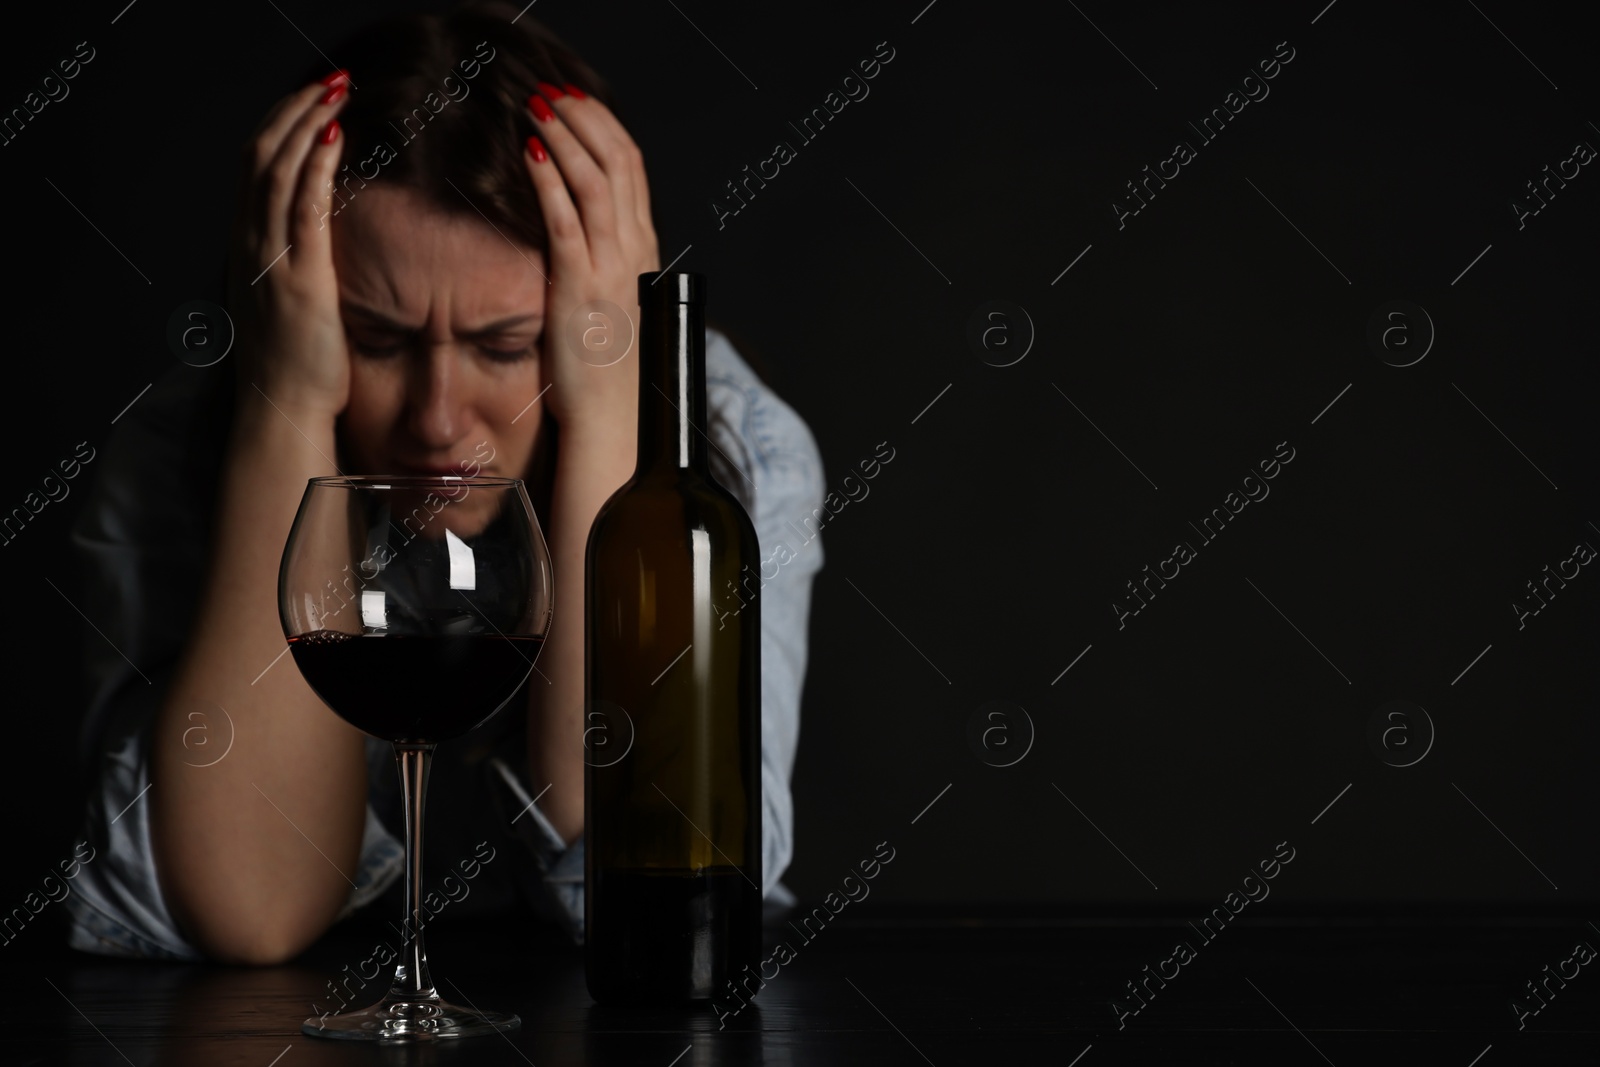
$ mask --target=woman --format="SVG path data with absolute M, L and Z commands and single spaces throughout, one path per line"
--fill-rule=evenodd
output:
M 538 666 L 547 679 L 470 736 L 439 749 L 428 814 L 434 868 L 474 870 L 423 906 L 459 914 L 528 904 L 582 940 L 583 818 L 583 570 L 585 539 L 598 506 L 633 472 L 638 360 L 598 367 L 561 340 L 578 307 L 597 300 L 636 310 L 636 275 L 660 266 L 641 154 L 610 108 L 607 86 L 550 32 L 506 5 L 480 3 L 440 16 L 403 16 L 364 33 L 338 53 L 343 70 L 285 96 L 247 146 L 229 284 L 237 358 L 207 370 L 180 365 L 121 421 L 73 538 L 85 561 L 90 613 L 109 641 L 92 646 L 85 754 L 98 758 L 84 833 L 96 854 L 76 879 L 69 943 L 88 951 L 267 964 L 293 958 L 333 924 L 396 884 L 402 853 L 390 747 L 358 732 L 321 705 L 287 657 L 276 605 L 277 564 L 307 478 L 334 473 L 477 472 L 526 478 L 553 556 L 556 614 Z M 708 330 L 708 387 L 718 479 L 746 503 L 767 557 L 785 522 L 810 517 L 823 496 L 820 457 L 805 423 L 767 388 L 719 332 Z M 811 579 L 823 558 L 810 547 L 762 588 L 764 882 L 769 899 L 793 900 L 778 881 L 791 856 L 790 776 L 797 734 Z

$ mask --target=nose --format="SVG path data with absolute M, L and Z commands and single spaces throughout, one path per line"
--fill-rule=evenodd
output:
M 464 412 L 465 392 L 452 346 L 447 343 L 433 343 L 417 354 L 408 388 L 409 427 L 416 439 L 428 449 L 443 450 L 457 443 L 465 426 Z

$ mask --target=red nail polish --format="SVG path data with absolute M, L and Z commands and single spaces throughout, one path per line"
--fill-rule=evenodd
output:
M 336 83 L 326 91 L 320 101 L 321 105 L 328 105 L 336 102 L 344 96 L 348 90 L 348 82 L 341 81 Z
M 527 147 L 535 162 L 540 163 L 545 162 L 548 158 L 548 154 L 541 140 L 536 136 L 529 136 L 527 140 Z
M 541 96 L 535 95 L 528 99 L 528 106 L 538 120 L 542 122 L 548 122 L 554 118 L 554 113 L 547 102 Z
M 343 82 L 347 82 L 349 78 L 347 71 L 340 69 L 328 75 L 322 79 L 320 83 L 326 86 L 331 86 Z
M 559 99 L 566 94 L 555 85 L 542 81 L 536 82 L 539 92 L 552 101 Z
M 340 131 L 340 127 L 337 120 L 332 120 L 327 125 L 322 132 L 320 136 L 320 142 L 324 145 L 331 145 L 336 139 Z
M 569 83 L 565 84 L 565 92 L 576 99 L 586 99 L 586 94 L 573 84 Z

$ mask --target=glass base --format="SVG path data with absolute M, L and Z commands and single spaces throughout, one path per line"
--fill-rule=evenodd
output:
M 395 1042 L 420 1042 L 478 1036 L 519 1029 L 521 1020 L 516 1014 L 468 1009 L 449 1003 L 436 996 L 427 999 L 410 1000 L 388 997 L 367 1008 L 356 1011 L 307 1018 L 302 1025 L 302 1032 L 308 1036 L 338 1039 Z

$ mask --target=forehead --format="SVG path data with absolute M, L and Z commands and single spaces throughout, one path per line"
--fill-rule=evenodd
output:
M 539 251 L 513 243 L 473 211 L 447 212 L 416 190 L 391 184 L 371 183 L 351 196 L 332 224 L 335 267 L 342 296 L 381 310 L 401 312 L 409 319 L 473 320 L 543 312 L 547 269 Z

